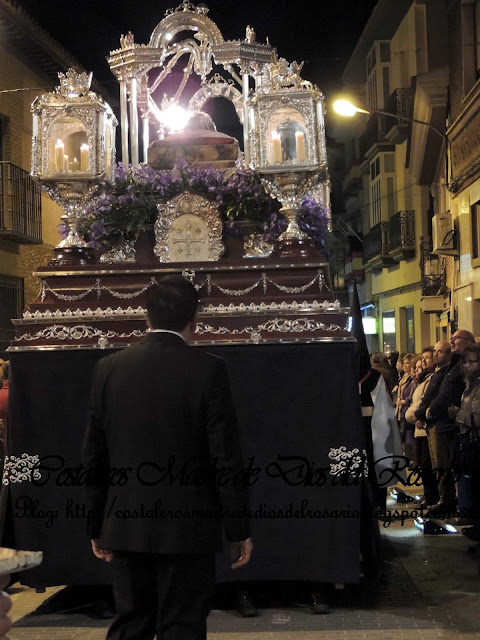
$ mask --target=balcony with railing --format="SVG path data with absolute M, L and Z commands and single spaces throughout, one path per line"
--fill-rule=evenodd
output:
M 390 253 L 389 226 L 388 222 L 380 222 L 371 228 L 371 229 L 364 237 L 364 271 L 379 271 L 385 267 L 392 266 L 395 262 Z
M 396 115 L 389 116 L 377 113 L 373 107 L 365 130 L 362 134 L 359 139 L 360 154 L 363 159 L 366 155 L 372 157 L 374 152 L 379 150 L 386 151 L 386 147 L 401 143 L 408 137 L 411 127 L 411 119 L 413 115 L 413 91 L 409 88 L 401 88 L 395 90 L 389 98 L 385 106 L 382 110 Z M 374 147 L 380 144 L 382 148 L 369 151 Z
M 359 138 L 359 144 L 360 156 L 362 159 L 366 156 L 368 151 L 375 145 L 385 140 L 385 136 L 386 128 L 385 130 L 386 116 L 376 114 L 372 114 L 368 120 L 366 128 Z
M 409 259 L 414 257 L 416 252 L 415 241 L 415 220 L 414 211 L 411 210 L 407 211 L 402 211 L 398 212 L 391 217 L 389 223 L 389 252 L 392 258 L 397 261 Z
M 6 241 L 17 244 L 38 244 L 42 243 L 41 196 L 40 186 L 34 182 L 28 172 L 9 162 L 0 162 L 0 241 Z
M 387 140 L 393 144 L 400 144 L 406 140 L 410 132 L 412 124 L 410 120 L 413 116 L 413 99 L 414 95 L 411 88 L 397 88 L 391 95 L 386 105 L 384 110 L 390 113 L 398 114 L 398 117 L 386 117 L 385 128 L 385 136 Z
M 0 298 L 1 302 L 0 307 L 0 357 L 7 358 L 6 350 L 13 339 L 15 334 L 15 329 L 10 318 L 20 318 L 24 309 L 24 279 L 15 276 L 5 275 L 0 273 Z
M 442 313 L 445 309 L 445 297 L 448 292 L 446 270 L 446 263 L 445 258 L 431 253 L 432 249 L 432 245 L 430 241 L 422 241 L 420 245 L 421 293 L 421 308 L 424 313 Z

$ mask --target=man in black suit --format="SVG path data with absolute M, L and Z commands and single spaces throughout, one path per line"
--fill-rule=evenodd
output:
M 434 516 L 447 516 L 455 514 L 456 508 L 456 493 L 454 476 L 450 467 L 458 431 L 455 421 L 449 414 L 448 408 L 452 405 L 459 406 L 465 385 L 461 355 L 466 346 L 474 342 L 474 335 L 465 330 L 458 330 L 452 337 L 450 344 L 446 342 L 438 342 L 434 348 L 434 363 L 438 366 L 431 380 L 421 404 L 415 415 L 419 419 L 426 423 L 428 440 L 433 466 L 439 475 L 438 480 L 439 502 L 430 509 L 429 513 Z
M 235 569 L 249 562 L 252 546 L 249 536 L 247 491 L 242 472 L 239 431 L 230 392 L 227 371 L 223 360 L 187 344 L 195 332 L 198 295 L 192 284 L 180 276 L 167 276 L 147 292 L 147 321 L 151 330 L 143 342 L 102 359 L 97 365 L 92 388 L 89 421 L 84 447 L 85 465 L 89 472 L 87 499 L 90 512 L 89 533 L 95 555 L 113 564 L 117 615 L 107 635 L 108 640 L 152 640 L 157 633 L 158 640 L 205 640 L 210 597 L 214 582 L 214 555 L 221 547 L 221 524 L 222 520 Z
M 427 419 L 427 412 L 438 395 L 451 361 L 451 345 L 445 341 L 439 341 L 434 345 L 433 356 L 433 362 L 435 366 L 435 371 L 426 390 L 419 407 L 414 414 L 417 419 L 416 427 L 426 429 L 432 469 L 438 473 L 440 463 L 436 445 L 438 444 L 435 432 L 435 425 Z M 428 484 L 425 488 L 425 506 L 433 509 L 438 506 L 440 495 L 443 499 L 442 503 L 449 502 L 448 508 L 455 499 L 455 489 L 451 482 L 446 481 L 448 486 L 444 486 L 447 463 L 442 465 L 443 474 L 436 479 L 429 474 L 422 480 Z M 444 459 L 447 452 L 442 456 L 444 450 L 440 449 L 440 461 Z

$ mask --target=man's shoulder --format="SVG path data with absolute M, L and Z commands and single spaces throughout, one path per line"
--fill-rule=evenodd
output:
M 464 376 L 463 366 L 463 362 L 461 357 L 459 357 L 448 368 L 445 375 L 444 380 L 446 383 L 459 379 L 463 382 Z
M 448 371 L 448 364 L 441 367 L 440 367 L 435 371 L 432 378 L 432 382 L 441 382 L 445 376 Z
M 117 352 L 107 355 L 97 362 L 100 369 L 107 370 L 120 365 L 124 365 L 133 360 L 142 359 L 152 352 L 151 348 L 151 344 L 145 341 L 130 346 Z M 208 351 L 203 347 L 198 347 L 180 343 L 176 352 L 179 358 L 214 368 L 225 368 L 225 363 L 224 359 Z
M 118 367 L 125 366 L 130 362 L 141 356 L 143 349 L 143 343 L 139 343 L 111 353 L 99 359 L 96 364 L 97 373 L 104 375 Z
M 219 356 L 208 351 L 204 347 L 199 347 L 189 346 L 185 351 L 188 358 L 196 361 L 200 364 L 213 369 L 225 369 L 226 365 L 224 359 Z

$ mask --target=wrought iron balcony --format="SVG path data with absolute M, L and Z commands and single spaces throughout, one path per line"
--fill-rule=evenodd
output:
M 360 136 L 359 141 L 360 157 L 363 158 L 371 147 L 385 140 L 386 124 L 386 116 L 376 114 L 372 114 L 369 119 L 365 130 Z
M 23 278 L 8 275 L 0 274 L 0 298 L 1 302 L 0 307 L 0 357 L 7 358 L 6 351 L 10 342 L 15 337 L 15 329 L 10 318 L 20 318 L 24 309 L 24 282 Z
M 385 124 L 385 136 L 387 140 L 393 144 L 401 144 L 408 136 L 411 129 L 411 119 L 413 115 L 413 93 L 411 88 L 400 88 L 393 91 L 384 110 L 399 116 L 397 117 L 387 117 Z
M 413 113 L 413 94 L 410 88 L 401 88 L 394 91 L 387 102 L 383 111 L 393 114 L 392 116 L 376 113 L 374 108 L 370 109 L 372 114 L 369 119 L 365 130 L 359 138 L 360 154 L 362 158 L 367 155 L 368 151 L 377 144 L 381 144 L 384 151 L 386 147 L 403 142 L 408 137 L 411 126 L 411 120 Z
M 413 210 L 398 212 L 391 217 L 389 223 L 389 252 L 393 259 L 398 261 L 413 258 L 416 252 L 415 241 L 415 218 Z
M 364 237 L 364 267 L 365 271 L 378 271 L 385 267 L 392 266 L 395 262 L 389 252 L 390 245 L 389 236 L 389 224 L 386 222 L 381 222 L 372 227 L 370 231 Z
M 421 281 L 422 289 L 422 296 L 442 296 L 442 298 L 447 291 L 446 280 L 446 273 L 442 273 L 438 274 L 422 275 Z
M 421 308 L 424 313 L 442 313 L 445 308 L 445 296 L 448 292 L 446 270 L 446 259 L 431 253 L 432 249 L 432 245 L 430 241 L 421 241 L 420 246 L 421 291 Z
M 7 241 L 19 244 L 38 244 L 42 243 L 41 206 L 41 191 L 39 185 L 33 181 L 28 172 L 9 162 L 0 162 L 0 241 Z

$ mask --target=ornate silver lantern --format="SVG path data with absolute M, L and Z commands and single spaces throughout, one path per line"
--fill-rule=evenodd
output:
M 288 220 L 288 227 L 277 242 L 275 252 L 278 257 L 306 257 L 315 255 L 313 243 L 298 227 L 298 216 L 301 211 L 301 203 L 305 196 L 320 184 L 328 182 L 324 119 L 324 95 L 311 83 L 302 79 L 300 73 L 303 65 L 280 58 L 263 66 L 261 80 L 254 94 L 248 103 L 248 128 L 251 158 L 251 167 L 260 173 L 265 188 L 282 203 L 281 211 Z
M 115 131 L 117 121 L 109 105 L 99 96 L 90 90 L 92 74 L 82 73 L 69 69 L 65 74 L 59 73 L 60 85 L 54 91 L 35 99 L 32 105 L 33 119 L 32 176 L 40 182 L 43 188 L 65 211 L 64 219 L 69 233 L 55 248 L 56 259 L 54 264 L 82 264 L 93 261 L 93 253 L 78 233 L 78 224 L 84 214 L 85 207 L 94 194 L 101 180 L 112 180 L 115 160 Z

